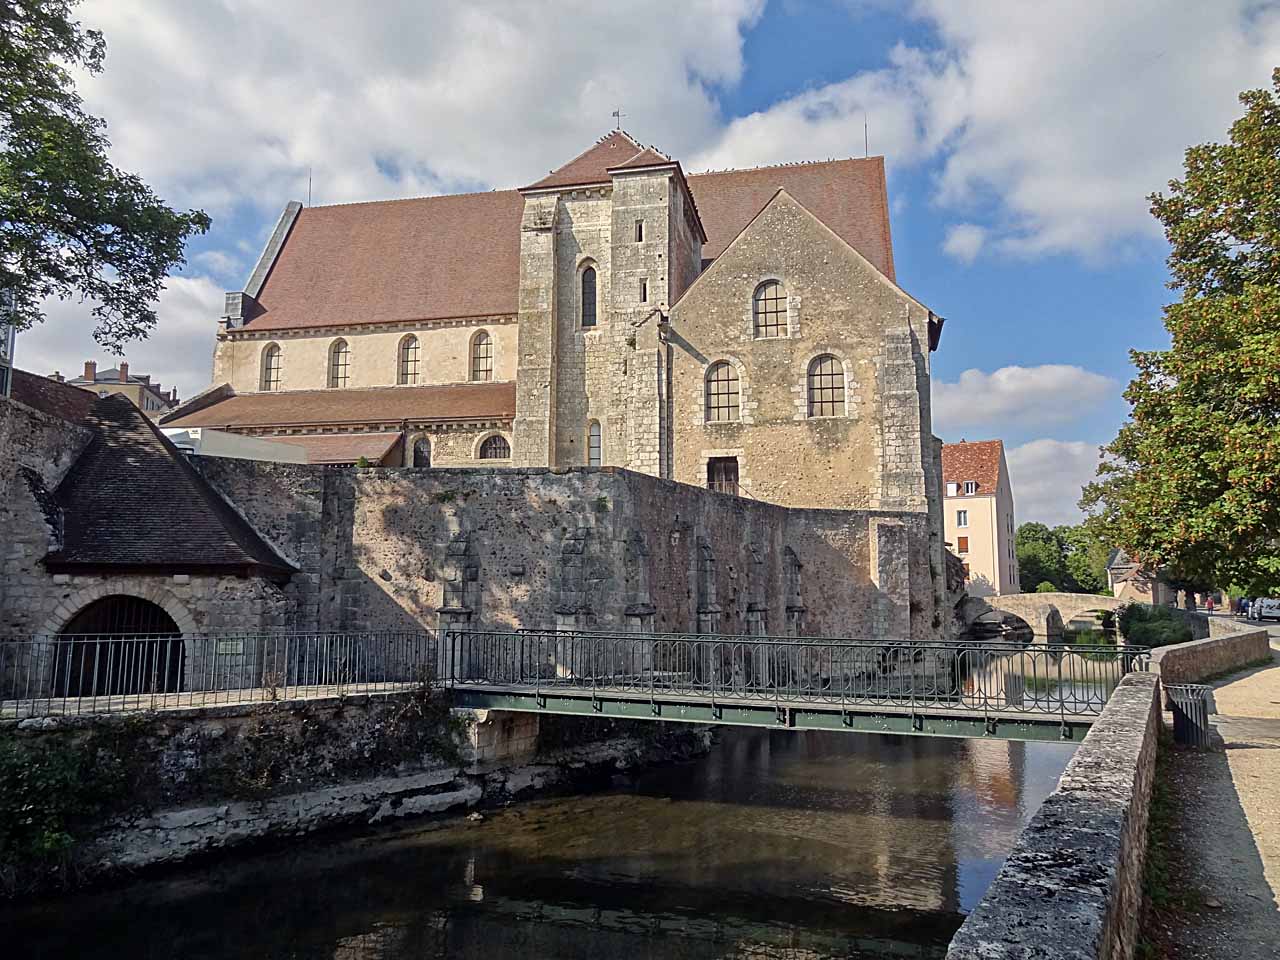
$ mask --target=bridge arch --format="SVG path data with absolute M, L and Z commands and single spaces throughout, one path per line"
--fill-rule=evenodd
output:
M 1083 614 L 1098 611 L 1117 611 L 1127 605 L 1128 601 L 1100 595 L 1055 592 L 1003 595 L 984 598 L 992 608 L 1021 618 L 1029 623 L 1037 637 L 1060 637 L 1065 626 Z

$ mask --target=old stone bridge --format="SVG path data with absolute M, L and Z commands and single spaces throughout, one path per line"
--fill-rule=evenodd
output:
M 968 601 L 965 616 L 966 624 L 1001 614 L 1013 615 L 1026 623 L 1039 641 L 1062 637 L 1066 625 L 1085 614 L 1106 611 L 1117 611 L 1129 602 L 1100 595 L 1054 592 L 994 596 Z

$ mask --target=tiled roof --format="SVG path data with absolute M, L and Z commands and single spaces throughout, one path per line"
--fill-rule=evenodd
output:
M 515 384 L 510 382 L 312 390 L 240 394 L 227 390 L 225 399 L 188 412 L 182 407 L 161 419 L 164 427 L 213 427 L 217 428 L 280 427 L 322 424 L 335 425 L 489 419 L 512 419 L 515 413 Z
M 287 436 L 275 438 L 279 441 L 305 449 L 310 463 L 323 464 L 336 464 L 355 463 L 363 456 L 371 465 L 378 465 L 401 440 L 400 432 L 381 432 L 377 433 L 365 433 Z
M 287 575 L 292 570 L 212 488 L 198 476 L 183 456 L 126 397 L 115 395 L 96 399 L 84 422 L 96 435 L 57 488 L 54 497 L 62 513 L 63 545 L 44 559 L 48 569 L 119 568 L 163 568 L 168 572 L 227 568 L 235 571 Z
M 613 170 L 632 170 L 674 164 L 673 159 L 661 153 L 650 146 L 644 149 L 625 162 L 608 169 Z
M 258 308 L 248 321 L 253 330 L 282 329 L 515 314 L 518 309 L 519 252 L 523 199 L 517 191 L 507 191 L 305 208 L 300 211 L 257 299 Z
M 556 187 L 579 186 L 611 182 L 608 169 L 622 165 L 643 152 L 644 148 L 623 131 L 615 130 L 581 154 L 523 190 L 536 190 Z
M 1001 440 L 990 440 L 944 444 L 942 451 L 943 482 L 962 484 L 966 481 L 978 481 L 977 495 L 994 496 L 997 490 L 1003 456 L 1003 445 Z
M 88 414 L 96 399 L 92 393 L 49 378 L 14 368 L 12 378 L 11 398 L 27 406 L 68 421 L 79 422 Z
M 883 157 L 873 157 L 688 175 L 687 179 L 708 238 L 702 250 L 704 260 L 716 258 L 769 201 L 781 187 L 893 281 L 895 276 L 888 213 Z

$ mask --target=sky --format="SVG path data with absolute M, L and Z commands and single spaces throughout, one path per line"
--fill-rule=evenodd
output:
M 113 161 L 146 179 L 172 207 L 204 209 L 214 219 L 160 299 L 158 330 L 126 351 L 131 367 L 191 395 L 209 385 L 213 339 L 224 291 L 241 289 L 286 200 L 323 204 L 519 186 L 574 156 L 612 128 L 615 108 L 632 136 L 680 159 L 687 171 L 880 154 L 886 157 L 897 280 L 947 322 L 933 365 L 934 432 L 945 440 L 1003 438 L 1020 522 L 1076 523 L 1078 494 L 1128 411 L 1121 394 L 1132 372 L 1128 350 L 1164 348 L 1165 242 L 1145 198 L 1178 175 L 1186 146 L 1225 138 L 1242 90 L 1266 86 L 1280 59 L 1280 0 L 1042 0 L 650 0 L 644 4 L 523 0 L 337 2 L 333 0 L 85 0 L 78 16 L 107 37 L 108 57 L 102 74 L 78 79 L 89 108 L 107 121 Z M 47 322 L 17 340 L 17 365 L 40 373 L 78 371 L 85 359 L 110 360 L 92 342 L 88 310 L 75 302 L 50 302 Z

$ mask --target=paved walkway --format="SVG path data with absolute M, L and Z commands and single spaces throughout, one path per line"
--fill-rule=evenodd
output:
M 1272 665 L 1239 673 L 1213 684 L 1216 714 L 1212 719 L 1222 743 L 1212 752 L 1173 751 L 1161 768 L 1169 785 L 1176 824 L 1170 851 L 1170 885 L 1182 905 L 1153 919 L 1160 929 L 1148 931 L 1157 948 L 1156 955 L 1178 960 L 1271 960 L 1280 955 L 1280 628 L 1272 628 Z

